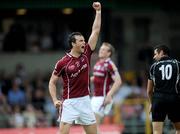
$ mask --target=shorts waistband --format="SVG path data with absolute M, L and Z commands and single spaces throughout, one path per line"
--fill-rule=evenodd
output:
M 76 99 L 80 100 L 85 98 L 89 98 L 91 96 L 87 95 L 86 96 L 78 97 L 77 97 L 66 99 L 64 100 L 71 100 L 75 99 L 78 100 Z

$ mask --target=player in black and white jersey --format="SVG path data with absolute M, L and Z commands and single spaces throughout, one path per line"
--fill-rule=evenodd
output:
M 166 116 L 173 122 L 174 126 L 176 129 L 176 134 L 180 134 L 180 112 L 179 108 L 180 104 L 180 89 L 179 85 L 180 73 L 180 62 L 175 59 L 170 58 L 170 51 L 168 47 L 163 45 L 161 45 L 154 48 L 154 57 L 155 63 L 151 65 L 149 72 L 148 82 L 147 87 L 147 93 L 150 104 L 150 109 L 152 112 L 152 116 L 153 134 L 162 134 L 163 132 L 163 124 L 166 117 Z

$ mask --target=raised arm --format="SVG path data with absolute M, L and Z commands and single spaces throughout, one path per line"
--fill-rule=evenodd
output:
M 92 28 L 92 31 L 88 41 L 88 43 L 90 46 L 91 50 L 93 50 L 97 47 L 96 46 L 98 39 L 100 31 L 101 25 L 101 4 L 98 2 L 94 2 L 93 5 L 93 7 L 96 11 L 96 13 L 94 21 Z

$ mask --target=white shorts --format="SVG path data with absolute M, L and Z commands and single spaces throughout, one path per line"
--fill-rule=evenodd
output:
M 96 123 L 96 121 L 94 113 L 92 110 L 91 105 L 90 98 L 89 96 L 85 96 L 83 97 L 67 99 L 63 102 L 62 106 L 62 110 L 61 117 L 59 117 L 59 119 L 62 123 L 63 122 L 71 124 L 76 123 L 74 124 L 89 125 Z
M 91 100 L 92 110 L 93 108 L 94 113 L 95 113 L 102 117 L 105 115 L 108 115 L 110 113 L 113 103 L 113 101 L 109 104 L 104 107 L 102 107 L 104 101 L 104 97 L 102 96 L 93 96 Z

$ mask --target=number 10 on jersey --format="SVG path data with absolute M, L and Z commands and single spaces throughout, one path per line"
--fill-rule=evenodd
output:
M 170 80 L 172 76 L 172 65 L 170 64 L 166 64 L 168 65 L 161 65 L 159 69 L 161 72 L 161 74 L 162 78 L 161 76 L 162 80 L 166 80 L 164 79 L 169 80 Z

